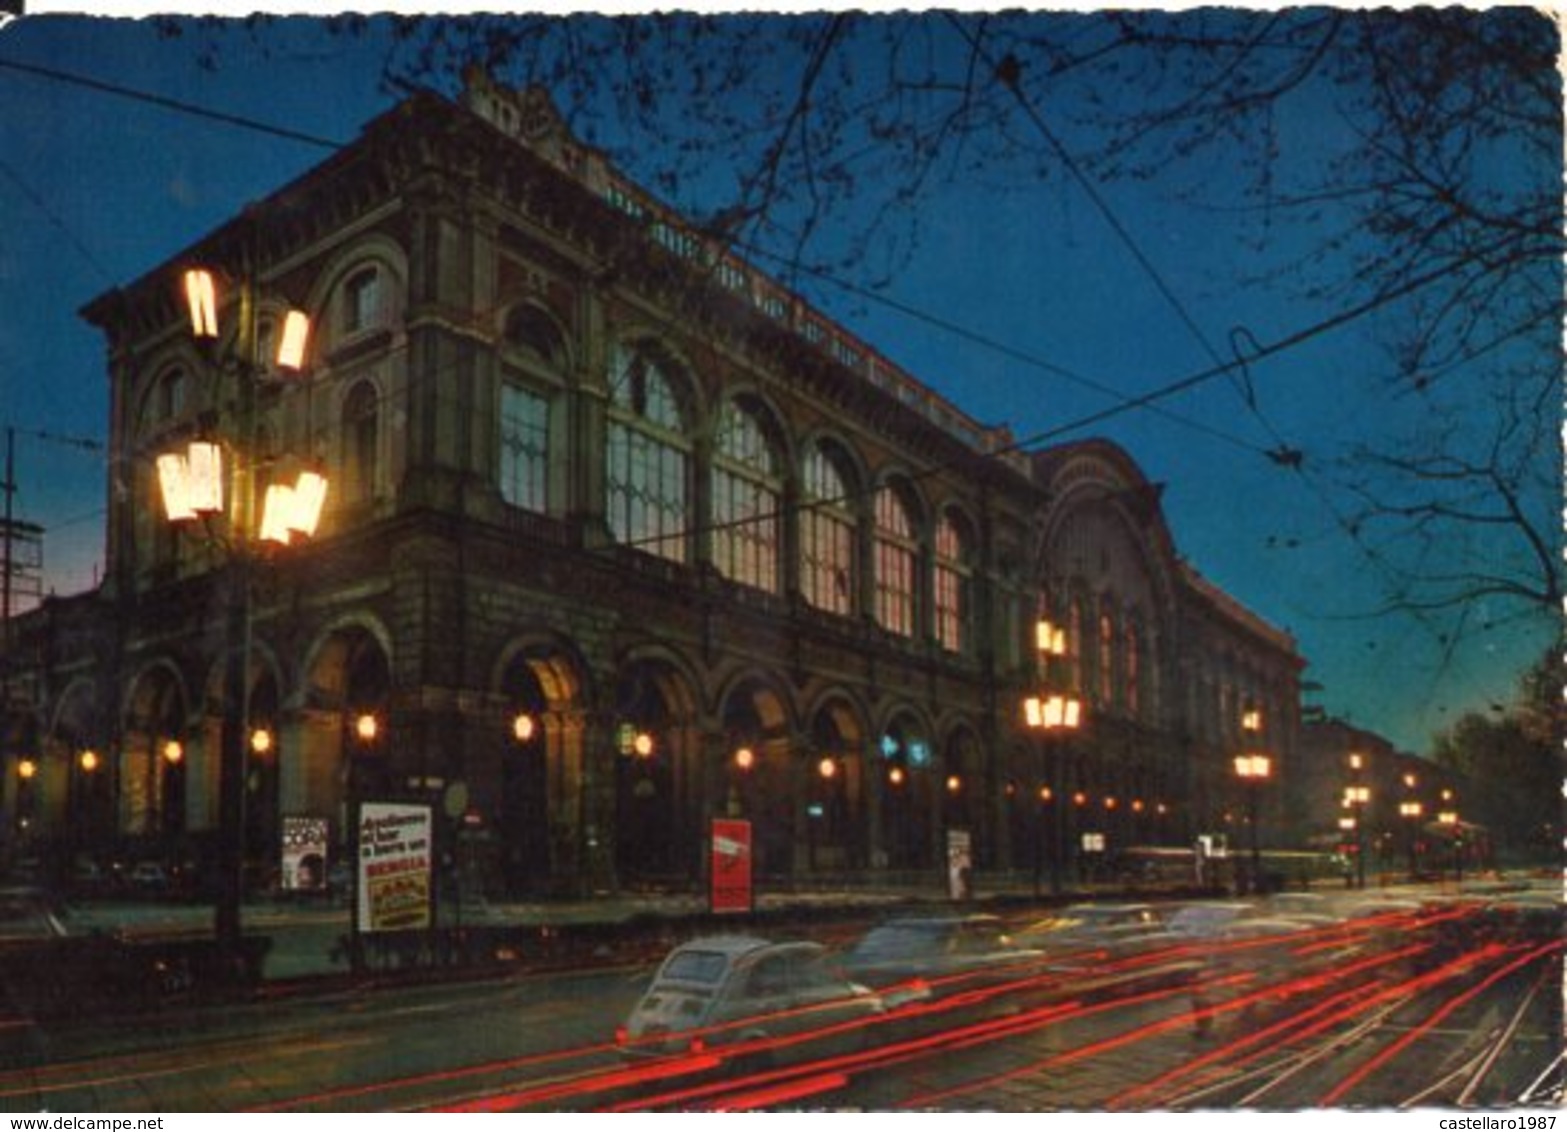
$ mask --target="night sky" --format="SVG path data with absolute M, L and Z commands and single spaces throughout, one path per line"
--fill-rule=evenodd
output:
M 1306 223 L 1245 206 L 1238 170 L 1209 154 L 1150 178 L 1112 178 L 1086 160 L 1097 140 L 1076 108 L 1132 97 L 1132 92 L 1100 84 L 1062 80 L 1058 102 L 1026 109 L 936 164 L 906 208 L 884 210 L 894 171 L 871 156 L 858 161 L 854 191 L 807 220 L 799 191 L 745 235 L 758 266 L 783 272 L 767 253 L 796 253 L 823 270 L 790 278 L 813 303 L 976 418 L 1041 443 L 1105 436 L 1124 446 L 1163 493 L 1176 547 L 1202 574 L 1300 642 L 1312 703 L 1418 752 L 1460 713 L 1510 701 L 1518 674 L 1553 640 L 1557 619 L 1542 609 L 1491 602 L 1454 614 L 1367 616 L 1387 599 L 1379 551 L 1400 552 L 1344 522 L 1356 503 L 1334 468 L 1359 445 L 1420 436 L 1432 407 L 1386 382 L 1400 307 L 1301 335 L 1343 313 L 1343 298 L 1276 273 L 1322 247 L 1338 220 L 1330 212 Z M 348 33 L 307 18 L 256 28 L 168 29 L 147 21 L 36 14 L 0 28 L 0 425 L 16 429 L 16 515 L 45 526 L 46 588 L 64 596 L 91 587 L 102 567 L 107 393 L 102 339 L 76 314 L 94 296 L 131 281 L 324 158 L 398 98 L 381 80 L 388 57 L 408 70 L 414 55 L 380 23 Z M 725 121 L 700 117 L 686 78 L 641 94 L 642 120 L 627 119 L 615 98 L 555 90 L 574 128 L 616 156 L 624 171 L 676 205 L 711 216 L 729 204 L 768 131 L 739 126 L 779 121 L 800 71 L 782 51 L 741 69 Z M 1306 84 L 1279 107 L 1274 123 L 1281 178 L 1325 165 L 1352 136 L 1333 89 Z M 821 81 L 876 83 L 875 38 L 842 36 Z M 1139 408 L 1135 400 L 1297 334 L 1301 341 Z M 1560 172 L 1503 146 L 1494 177 L 1530 179 Z M 1484 543 L 1426 549 L 1464 572 L 1488 561 Z M 963 45 L 936 29 L 920 65 L 938 71 Z M 1449 389 L 1496 374 L 1493 355 L 1443 376 Z M 1553 493 L 1527 497 L 1553 539 L 1561 532 Z M 833 139 L 846 152 L 875 153 L 875 140 L 845 124 Z M 445 70 L 430 81 L 451 94 L 455 77 Z M 731 53 L 734 41 L 717 35 L 710 51 Z M 1083 23 L 1070 34 L 1080 44 L 1095 32 Z M 671 75 L 697 70 L 672 56 Z M 1330 282 L 1333 263 L 1311 268 Z

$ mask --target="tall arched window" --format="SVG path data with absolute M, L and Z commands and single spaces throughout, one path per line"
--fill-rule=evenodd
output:
M 726 578 L 774 593 L 779 592 L 780 512 L 782 488 L 778 458 L 765 433 L 758 413 L 733 400 L 725 405 L 717 430 L 712 473 L 713 564 Z
M 345 338 L 383 326 L 385 310 L 382 270 L 376 264 L 368 264 L 353 271 L 342 283 L 339 301 L 339 332 Z
M 524 303 L 509 311 L 505 321 L 501 353 L 504 363 L 499 419 L 499 484 L 503 499 L 513 506 L 541 513 L 549 510 L 552 412 L 555 404 L 555 392 L 562 380 L 560 371 L 568 364 L 566 338 L 549 311 L 531 303 Z
M 947 512 L 939 518 L 935 535 L 934 609 L 936 639 L 941 646 L 951 652 L 966 652 L 969 646 L 972 576 L 972 542 L 965 526 L 957 516 Z
M 1096 691 L 1098 702 L 1108 705 L 1114 701 L 1115 693 L 1114 681 L 1115 629 L 1112 617 L 1108 608 L 1101 608 L 1098 618 L 1097 677 Z
M 690 448 L 684 425 L 684 414 L 670 377 L 660 365 L 642 352 L 616 347 L 612 359 L 607 454 L 607 521 L 616 540 L 676 562 L 686 562 L 690 526 L 689 489 Z
M 1141 666 L 1143 659 L 1143 631 L 1140 616 L 1134 612 L 1128 615 L 1124 629 L 1123 668 L 1124 697 L 1127 714 L 1135 719 L 1141 716 L 1143 699 Z
M 875 570 L 876 618 L 883 628 L 902 636 L 913 636 L 915 631 L 917 544 L 915 527 L 907 504 L 894 487 L 884 486 L 877 491 L 875 499 Z
M 343 498 L 347 503 L 358 503 L 373 499 L 377 491 L 379 474 L 379 417 L 378 394 L 372 381 L 360 381 L 350 391 L 344 401 L 342 419 L 342 445 L 344 480 Z
M 843 471 L 826 449 L 818 444 L 805 457 L 802 480 L 803 506 L 800 522 L 801 589 L 805 600 L 815 607 L 829 612 L 846 615 L 853 611 L 857 575 L 854 552 L 855 520 Z

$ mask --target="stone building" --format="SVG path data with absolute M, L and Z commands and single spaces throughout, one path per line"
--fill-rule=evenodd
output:
M 568 134 L 546 98 L 472 77 L 460 104 L 418 93 L 366 126 L 357 141 L 138 280 L 93 301 L 83 315 L 106 335 L 111 406 L 108 562 L 99 590 L 46 605 L 15 625 L 4 673 L 11 699 L 4 746 L 7 847 L 204 854 L 220 821 L 217 765 L 225 723 L 245 722 L 244 841 L 258 869 L 274 863 L 284 815 L 328 818 L 339 841 L 355 800 L 421 796 L 449 815 L 488 887 L 511 892 L 579 891 L 698 878 L 711 818 L 750 818 L 764 883 L 820 876 L 923 880 L 937 874 L 948 828 L 970 829 L 980 871 L 1025 870 L 1040 830 L 1040 785 L 1111 844 L 1187 844 L 1233 806 L 1242 713 L 1260 709 L 1278 778 L 1294 758 L 1300 661 L 1292 640 L 1219 592 L 1176 554 L 1154 486 L 1120 447 L 1096 440 L 1024 455 L 1004 428 L 986 427 L 669 211 Z M 197 439 L 219 440 L 254 497 L 310 468 L 328 475 L 327 510 L 313 538 L 273 549 L 224 516 L 172 524 L 161 505 L 155 458 Z M 1082 697 L 1086 723 L 1058 749 L 1024 726 L 1022 706 L 1050 677 Z M 182 271 L 198 263 L 219 273 L 219 339 L 195 340 L 183 306 Z M 314 331 L 299 376 L 266 362 L 287 305 L 310 313 Z M 1066 628 L 1063 664 L 1049 673 L 1036 653 L 1036 619 Z

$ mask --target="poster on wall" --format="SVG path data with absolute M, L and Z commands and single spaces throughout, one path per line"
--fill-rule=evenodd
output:
M 711 912 L 751 912 L 754 895 L 752 883 L 752 834 L 750 821 L 731 819 L 714 819 L 712 823 L 711 854 Z
M 431 924 L 432 814 L 430 806 L 399 803 L 362 803 L 359 818 L 356 922 L 360 933 L 428 928 Z
M 955 901 L 966 901 L 972 898 L 972 857 L 970 832 L 965 829 L 948 829 L 947 834 L 947 858 L 949 889 L 949 898 Z
M 327 818 L 307 815 L 283 815 L 281 819 L 281 886 L 284 891 L 311 892 L 323 890 L 327 884 L 329 825 Z

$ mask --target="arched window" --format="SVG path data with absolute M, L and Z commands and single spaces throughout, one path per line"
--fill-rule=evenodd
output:
M 676 562 L 686 562 L 690 524 L 689 501 L 690 446 L 684 425 L 684 414 L 669 376 L 659 364 L 641 352 L 617 347 L 612 358 L 607 454 L 607 522 L 616 540 Z
M 801 588 L 804 599 L 816 608 L 846 616 L 853 611 L 857 576 L 854 553 L 855 521 L 843 472 L 826 449 L 818 445 L 807 454 L 803 469 L 802 489 L 804 506 L 800 521 Z
M 141 408 L 137 423 L 139 437 L 144 438 L 183 416 L 186 410 L 189 388 L 189 382 L 185 369 L 175 366 L 160 373 L 146 393 Z
M 876 618 L 883 628 L 902 636 L 913 636 L 915 631 L 917 545 L 915 528 L 908 506 L 895 488 L 885 485 L 877 491 L 875 499 L 875 568 Z
M 385 285 L 381 268 L 373 263 L 356 269 L 346 277 L 341 287 L 339 298 L 339 328 L 341 336 L 345 338 L 379 328 L 385 321 Z
M 934 605 L 935 632 L 938 643 L 948 651 L 960 653 L 968 651 L 972 598 L 972 542 L 965 526 L 956 515 L 948 513 L 940 516 L 935 534 Z
M 505 322 L 502 355 L 506 363 L 500 397 L 498 481 L 503 499 L 513 506 L 542 513 L 549 510 L 553 390 L 560 384 L 559 370 L 567 363 L 565 336 L 549 313 L 536 305 L 523 304 L 510 311 Z
M 726 403 L 717 428 L 712 475 L 713 564 L 728 579 L 774 593 L 779 592 L 780 513 L 782 486 L 777 455 L 766 437 L 758 413 L 734 401 Z
M 505 330 L 505 343 L 554 366 L 563 364 L 565 357 L 565 344 L 562 332 L 548 313 L 533 305 L 525 304 L 513 310 L 507 318 Z
M 372 499 L 377 492 L 379 475 L 379 417 L 378 396 L 375 386 L 370 381 L 360 381 L 351 389 L 344 402 L 342 416 L 342 448 L 344 479 L 343 497 L 346 502 L 357 503 Z
M 1142 710 L 1141 666 L 1143 658 L 1143 632 L 1140 617 L 1134 612 L 1128 616 L 1124 631 L 1123 664 L 1123 679 L 1126 713 L 1133 718 L 1140 717 Z
M 537 512 L 545 512 L 548 505 L 549 424 L 549 400 L 532 389 L 508 382 L 501 389 L 500 435 L 500 489 L 505 501 L 514 506 Z
M 1115 691 L 1114 683 L 1115 627 L 1110 611 L 1106 608 L 1101 608 L 1098 619 L 1097 676 L 1096 690 L 1098 702 L 1108 705 L 1114 701 Z

